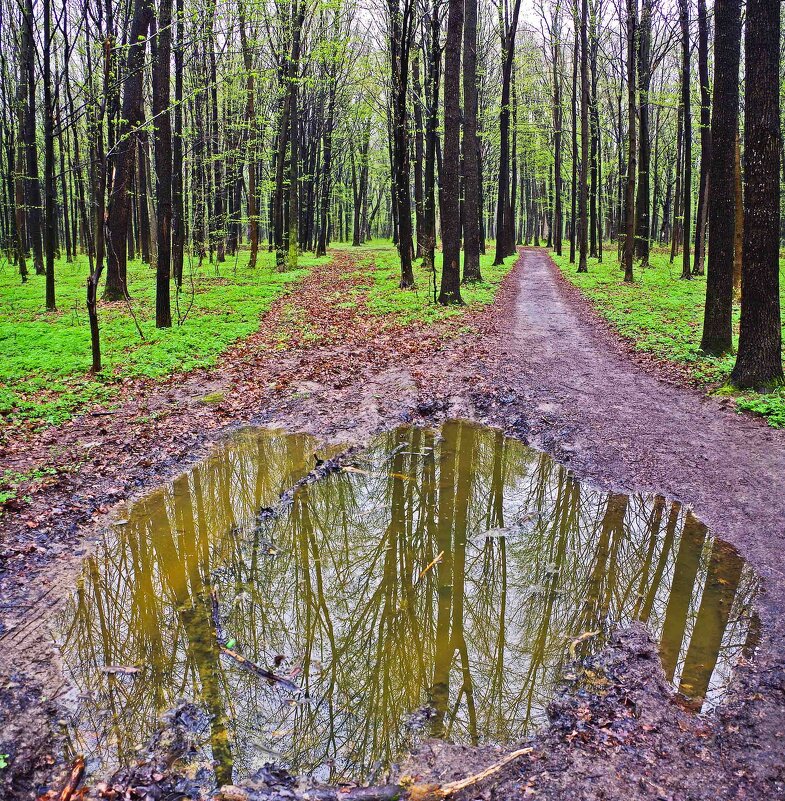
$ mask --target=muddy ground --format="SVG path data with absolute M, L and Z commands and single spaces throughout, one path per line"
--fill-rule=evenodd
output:
M 64 766 L 57 764 L 58 698 L 66 690 L 47 636 L 47 624 L 112 506 L 182 471 L 231 430 L 248 423 L 273 424 L 313 433 L 326 442 L 364 444 L 374 433 L 403 421 L 436 421 L 454 415 L 498 426 L 546 450 L 600 487 L 625 491 L 657 491 L 691 505 L 716 535 L 732 542 L 765 580 L 758 606 L 763 636 L 755 659 L 740 666 L 729 698 L 715 715 L 703 718 L 685 710 L 664 683 L 655 649 L 642 630 L 623 631 L 599 660 L 611 683 L 596 693 L 570 691 L 552 706 L 553 724 L 530 743 L 532 751 L 461 795 L 466 798 L 631 799 L 785 799 L 785 658 L 779 645 L 785 632 L 785 435 L 683 384 L 680 374 L 630 352 L 565 281 L 543 251 L 526 249 L 492 307 L 472 315 L 473 332 L 465 332 L 466 320 L 439 328 L 381 328 L 378 320 L 336 306 L 357 278 L 345 277 L 352 254 L 339 254 L 333 264 L 319 269 L 267 314 L 259 333 L 235 346 L 219 367 L 162 383 L 134 382 L 124 386 L 124 403 L 110 414 L 90 414 L 37 435 L 16 428 L 0 444 L 0 469 L 28 470 L 35 464 L 57 467 L 57 476 L 32 491 L 30 502 L 5 512 L 0 527 L 0 753 L 9 753 L 9 766 L 0 772 L 0 799 L 34 798 L 41 789 L 58 787 Z M 457 779 L 500 758 L 498 751 L 428 744 L 400 770 L 424 782 Z M 301 308 L 318 343 L 291 328 L 287 348 L 277 350 L 278 333 L 291 317 L 287 305 Z M 182 797 L 177 775 L 148 767 L 164 783 L 147 797 Z M 260 797 L 294 791 L 285 784 L 249 790 Z

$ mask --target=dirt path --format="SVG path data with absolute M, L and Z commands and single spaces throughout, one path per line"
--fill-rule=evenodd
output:
M 24 743 L 13 763 L 15 775 L 0 773 L 0 797 L 25 798 L 32 781 L 46 777 L 53 741 L 41 735 L 57 716 L 58 663 L 46 641 L 46 618 L 71 584 L 73 571 L 110 505 L 183 470 L 229 429 L 247 422 L 269 422 L 314 433 L 327 440 L 363 443 L 373 432 L 407 420 L 459 415 L 498 425 L 541 446 L 585 476 L 608 488 L 661 492 L 691 505 L 714 532 L 735 544 L 767 582 L 760 604 L 764 640 L 754 667 L 741 670 L 734 696 L 719 716 L 708 722 L 684 712 L 672 699 L 651 646 L 640 631 L 619 641 L 617 651 L 607 657 L 613 687 L 599 696 L 554 706 L 554 727 L 537 739 L 531 759 L 508 768 L 496 781 L 495 797 L 589 798 L 785 798 L 785 661 L 776 646 L 785 630 L 785 435 L 685 388 L 670 384 L 643 368 L 561 276 L 544 251 L 527 249 L 506 281 L 494 306 L 470 318 L 479 334 L 437 329 L 388 327 L 337 306 L 352 282 L 344 276 L 353 257 L 342 253 L 271 310 L 259 333 L 233 347 L 219 367 L 160 385 L 131 385 L 124 406 L 111 418 L 83 418 L 0 453 L 13 464 L 55 455 L 65 464 L 79 454 L 78 467 L 36 495 L 30 506 L 1 524 L 0 547 L 0 724 L 0 753 L 6 742 Z M 487 753 L 442 747 L 415 758 L 411 769 L 438 778 L 454 778 L 491 760 Z M 279 351 L 269 339 L 277 318 L 291 317 L 289 305 L 308 320 L 315 342 L 298 339 L 295 325 L 286 347 Z M 214 392 L 224 393 L 219 403 L 204 405 L 199 398 Z
M 576 289 L 566 282 L 544 250 L 525 250 L 514 276 L 516 286 L 503 303 L 512 318 L 510 346 L 498 372 L 517 393 L 516 413 L 523 412 L 538 439 L 586 476 L 619 488 L 661 492 L 691 505 L 716 534 L 732 541 L 769 581 L 764 611 L 772 610 L 769 623 L 779 628 L 785 588 L 785 432 L 769 428 L 762 421 L 733 412 L 719 401 L 665 381 L 644 370 L 591 309 Z

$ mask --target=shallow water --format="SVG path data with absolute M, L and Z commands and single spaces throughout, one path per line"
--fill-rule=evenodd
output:
M 219 784 L 242 780 L 270 761 L 326 781 L 373 779 L 423 735 L 469 743 L 514 742 L 545 720 L 545 709 L 570 661 L 570 643 L 580 657 L 597 650 L 613 624 L 644 620 L 660 641 L 664 670 L 675 688 L 708 707 L 719 701 L 738 655 L 754 646 L 758 627 L 750 609 L 758 580 L 730 545 L 712 537 L 691 512 L 661 498 L 604 493 L 581 482 L 547 456 L 493 430 L 453 420 L 437 431 L 406 427 L 379 437 L 353 467 L 298 490 L 280 515 L 268 513 L 281 493 L 312 469 L 315 443 L 310 437 L 256 429 L 243 432 L 187 474 L 137 503 L 86 563 L 57 634 L 66 673 L 74 686 L 74 711 L 66 728 L 72 751 L 86 754 L 94 772 L 128 761 L 157 727 L 158 716 L 182 698 L 197 700 L 206 711 L 198 758 Z M 222 646 L 287 679 L 275 684 L 242 667 Z

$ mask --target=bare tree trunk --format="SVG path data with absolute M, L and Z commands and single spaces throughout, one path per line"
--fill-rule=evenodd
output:
M 718 355 L 732 350 L 732 316 L 736 199 L 736 154 L 738 142 L 739 73 L 741 37 L 741 0 L 716 0 L 714 8 L 715 27 L 714 110 L 712 118 L 711 180 L 712 186 L 708 204 L 709 242 L 708 269 L 701 350 Z
M 463 87 L 464 109 L 463 145 L 464 195 L 464 252 L 463 281 L 467 283 L 481 281 L 480 258 L 480 199 L 479 166 L 479 140 L 477 130 L 478 96 L 477 77 L 477 27 L 478 5 L 477 0 L 465 0 L 463 51 Z
M 780 92 L 779 73 L 780 49 L 780 3 L 776 0 L 748 0 L 745 37 L 744 210 L 744 229 L 742 269 L 742 302 L 738 354 L 731 378 L 738 387 L 759 389 L 783 384 L 781 345 L 781 318 L 779 286 L 780 174 Z
M 464 0 L 449 0 L 444 79 L 444 170 L 442 180 L 442 221 L 443 261 L 440 293 L 437 301 L 443 305 L 462 303 L 460 291 L 460 265 L 461 221 L 459 204 L 460 190 L 460 148 L 461 126 L 460 91 L 461 67 L 461 42 L 463 30 Z
M 108 244 L 107 279 L 104 297 L 108 300 L 118 300 L 127 295 L 126 267 L 130 208 L 129 188 L 131 181 L 139 126 L 143 118 L 142 107 L 142 87 L 145 47 L 148 30 L 152 16 L 152 7 L 149 0 L 133 0 L 133 15 L 130 32 L 122 110 L 122 118 L 115 147 L 114 174 L 109 202 L 108 221 Z
M 634 281 L 633 266 L 635 223 L 635 187 L 637 154 L 636 133 L 636 26 L 637 7 L 636 0 L 627 0 L 627 72 L 628 94 L 628 157 L 625 202 L 625 218 L 626 228 L 624 248 L 624 282 L 630 282 Z
M 690 72 L 689 0 L 679 0 L 680 20 L 682 39 L 681 103 L 683 110 L 683 137 L 682 160 L 683 166 L 682 235 L 682 279 L 689 279 L 691 275 L 690 254 L 692 189 L 691 124 Z
M 698 0 L 698 28 L 699 32 L 698 51 L 698 65 L 701 101 L 700 116 L 700 135 L 701 153 L 698 198 L 696 213 L 696 229 L 693 274 L 702 276 L 705 271 L 705 256 L 707 209 L 707 202 L 710 189 L 710 172 L 712 145 L 708 58 L 709 45 L 708 40 L 708 20 L 705 0 Z
M 580 228 L 579 247 L 579 260 L 578 273 L 584 273 L 588 271 L 587 261 L 588 241 L 588 213 L 587 215 L 589 152 L 589 92 L 588 47 L 588 0 L 581 0 L 580 45 L 581 111 L 581 155 L 579 189 L 579 224 Z
M 170 288 L 171 268 L 172 180 L 172 138 L 170 113 L 169 109 L 172 5 L 170 0 L 159 0 L 157 28 L 157 36 L 152 38 L 153 58 L 153 90 L 154 152 L 156 175 L 157 222 L 156 227 L 157 252 L 156 275 L 156 328 L 171 328 Z

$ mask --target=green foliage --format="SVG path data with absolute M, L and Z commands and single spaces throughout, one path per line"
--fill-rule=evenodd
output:
M 590 258 L 587 273 L 578 275 L 575 264 L 569 264 L 568 249 L 564 248 L 565 256 L 551 255 L 566 278 L 590 298 L 600 313 L 638 350 L 679 365 L 708 392 L 734 396 L 737 408 L 763 415 L 772 427 L 785 427 L 785 393 L 781 388 L 769 394 L 741 393 L 727 384 L 735 359 L 735 354 L 713 357 L 700 352 L 706 286 L 705 277 L 695 277 L 688 281 L 680 279 L 681 263 L 670 264 L 669 255 L 664 252 L 652 252 L 649 269 L 636 268 L 635 283 L 625 285 L 615 246 L 610 245 L 602 263 Z M 738 337 L 739 307 L 734 305 L 734 347 Z
M 8 767 L 9 764 L 8 759 L 9 755 L 7 754 L 0 754 L 0 769 L 4 769 Z
M 416 284 L 412 290 L 399 289 L 400 273 L 400 262 L 396 248 L 387 241 L 368 242 L 359 252 L 360 258 L 358 270 L 366 280 L 355 288 L 353 296 L 339 305 L 348 308 L 355 305 L 360 297 L 365 297 L 365 309 L 372 315 L 389 315 L 394 324 L 407 325 L 417 322 L 432 323 L 460 315 L 469 310 L 492 302 L 501 282 L 515 264 L 516 257 L 507 258 L 502 266 L 493 267 L 493 244 L 488 242 L 486 254 L 481 256 L 481 271 L 484 281 L 460 286 L 465 306 L 442 306 L 434 302 L 433 275 L 416 262 L 414 267 Z M 437 270 L 439 266 L 440 257 L 437 253 Z M 441 279 L 437 272 L 437 282 Z
M 206 263 L 191 272 L 186 264 L 183 290 L 178 300 L 179 314 L 173 303 L 174 328 L 166 330 L 155 329 L 155 272 L 147 265 L 135 261 L 128 265 L 130 304 L 145 337 L 141 340 L 127 303 L 100 304 L 99 315 L 104 371 L 96 378 L 89 374 L 91 360 L 89 327 L 85 305 L 86 259 L 80 258 L 75 264 L 56 263 L 58 313 L 44 312 L 44 277 L 32 275 L 24 285 L 10 269 L 0 272 L 0 414 L 8 421 L 28 418 L 42 425 L 59 423 L 92 404 L 108 404 L 118 397 L 120 380 L 128 378 L 159 378 L 214 364 L 221 352 L 239 339 L 257 330 L 259 317 L 291 284 L 306 274 L 309 268 L 326 260 L 304 255 L 300 260 L 300 269 L 282 274 L 275 271 L 273 254 L 259 252 L 256 271 L 248 270 L 248 252 L 242 252 L 236 261 L 231 258 L 219 266 Z M 186 319 L 178 326 L 178 317 Z

